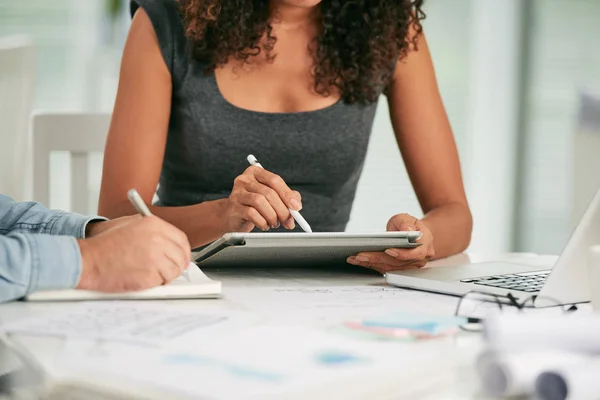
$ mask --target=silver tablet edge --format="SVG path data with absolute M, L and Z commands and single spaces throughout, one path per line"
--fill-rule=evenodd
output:
M 284 232 L 268 233 L 258 232 L 244 233 L 240 232 L 228 233 L 222 237 L 229 243 L 234 244 L 243 244 L 241 243 L 232 243 L 234 240 L 244 242 L 247 238 L 262 239 L 271 239 L 280 237 L 288 239 L 309 239 L 328 238 L 326 239 L 337 238 L 345 239 L 352 238 L 363 238 L 367 239 L 378 238 L 406 238 L 409 243 L 414 243 L 422 237 L 421 231 L 394 231 L 392 232 L 355 233 L 349 232 L 318 232 L 314 233 L 294 232 Z
M 289 239 L 310 237 L 314 239 L 319 238 L 391 238 L 406 238 L 411 245 L 421 245 L 416 241 L 422 237 L 422 233 L 418 231 L 397 231 L 393 232 L 367 233 L 354 234 L 356 233 L 336 232 L 330 233 L 326 232 L 310 233 L 287 232 L 275 233 L 265 233 L 257 232 L 247 233 L 239 232 L 227 233 L 200 251 L 192 253 L 192 260 L 197 263 L 200 259 L 204 260 L 221 251 L 223 248 L 234 245 L 243 245 L 247 237 L 258 239 L 271 239 L 281 237 Z

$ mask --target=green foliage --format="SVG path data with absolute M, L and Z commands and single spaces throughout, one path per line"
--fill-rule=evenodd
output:
M 108 15 L 113 19 L 117 17 L 119 13 L 122 8 L 124 0 L 106 0 L 106 6 Z

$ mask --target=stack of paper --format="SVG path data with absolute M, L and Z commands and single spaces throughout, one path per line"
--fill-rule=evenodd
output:
M 550 400 L 599 398 L 600 390 L 600 325 L 600 317 L 588 315 L 573 315 L 565 316 L 499 315 L 486 322 L 485 335 L 489 346 L 478 358 L 477 367 L 482 386 L 490 395 L 497 397 L 510 397 L 536 394 L 537 398 Z

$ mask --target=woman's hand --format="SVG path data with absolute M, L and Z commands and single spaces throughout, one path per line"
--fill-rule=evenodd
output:
M 290 189 L 280 176 L 258 167 L 251 166 L 235 179 L 233 189 L 225 204 L 224 221 L 225 232 L 250 232 L 255 226 L 264 231 L 274 228 L 278 228 L 281 224 L 288 229 L 295 229 L 294 220 L 290 213 L 288 208 L 299 211 L 302 207 L 301 196 L 298 192 Z
M 383 274 L 390 271 L 423 267 L 435 255 L 433 243 L 433 237 L 431 232 L 423 222 L 416 218 L 407 214 L 400 214 L 391 218 L 387 225 L 387 231 L 419 231 L 423 234 L 419 241 L 421 246 L 410 249 L 389 249 L 384 252 L 370 252 L 360 253 L 347 259 L 348 263 L 373 269 Z

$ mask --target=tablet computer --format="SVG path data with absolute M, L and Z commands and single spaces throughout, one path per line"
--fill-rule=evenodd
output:
M 347 257 L 363 252 L 379 252 L 391 248 L 413 248 L 421 245 L 417 241 L 421 236 L 421 232 L 415 231 L 406 232 L 354 233 L 228 233 L 193 255 L 193 259 L 201 268 L 206 267 L 248 266 L 258 267 L 272 266 L 345 265 Z

